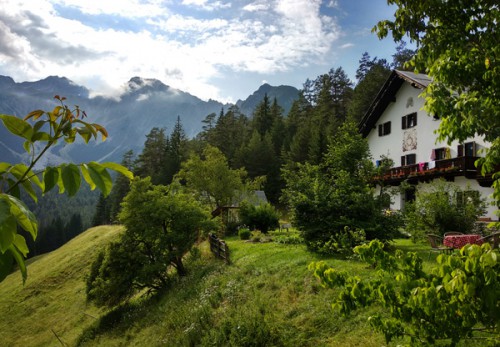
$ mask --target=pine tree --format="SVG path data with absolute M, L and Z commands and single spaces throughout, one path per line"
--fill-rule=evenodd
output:
M 121 203 L 129 191 L 130 187 L 130 180 L 122 175 L 117 175 L 113 186 L 109 196 L 107 199 L 107 205 L 109 209 L 110 217 L 110 222 L 116 222 L 119 213 L 121 209 Z M 129 149 L 124 155 L 121 164 L 123 166 L 130 170 L 133 170 L 133 151 Z
M 172 182 L 174 175 L 178 173 L 180 169 L 182 161 L 186 159 L 186 152 L 187 138 L 184 130 L 181 123 L 180 117 L 178 116 L 176 123 L 172 132 L 170 136 L 167 140 L 166 156 L 166 160 L 163 167 L 161 168 L 162 174 L 161 182 L 164 184 L 169 184 Z
M 135 174 L 141 177 L 151 177 L 152 184 L 166 184 L 168 183 L 164 176 L 162 168 L 166 167 L 166 153 L 168 144 L 168 140 L 165 134 L 165 129 L 154 127 L 147 136 L 142 153 L 139 156 L 135 164 Z

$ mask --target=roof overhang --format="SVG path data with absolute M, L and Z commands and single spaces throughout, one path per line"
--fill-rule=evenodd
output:
M 374 129 L 378 120 L 389 104 L 396 101 L 396 94 L 405 81 L 416 88 L 425 89 L 429 84 L 431 80 L 426 74 L 416 74 L 412 72 L 393 70 L 388 78 L 380 90 L 372 103 L 359 124 L 358 128 L 363 137 L 368 136 L 369 132 Z

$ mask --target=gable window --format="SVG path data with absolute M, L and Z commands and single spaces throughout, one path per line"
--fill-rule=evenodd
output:
M 459 158 L 460 157 L 464 156 L 471 157 L 476 156 L 476 143 L 474 142 L 469 142 L 467 143 L 458 145 L 457 150 Z
M 417 125 L 417 113 L 415 112 L 413 113 L 412 113 L 402 117 L 402 129 L 406 129 L 414 127 Z
M 384 136 L 390 134 L 391 130 L 391 123 L 390 121 L 382 124 L 379 124 L 378 128 L 378 132 L 379 136 Z
M 416 154 L 406 154 L 408 155 L 401 156 L 401 166 L 411 165 L 416 164 Z

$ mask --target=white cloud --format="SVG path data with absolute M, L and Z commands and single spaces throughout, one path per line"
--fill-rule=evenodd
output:
M 260 1 L 244 4 L 240 9 L 230 8 L 232 16 L 198 18 L 195 11 L 190 15 L 175 14 L 168 6 L 171 2 L 157 1 L 122 0 L 118 1 L 40 0 L 27 9 L 21 0 L 2 0 L 5 4 L 0 11 L 0 45 L 5 48 L 0 51 L 0 74 L 9 75 L 19 80 L 43 78 L 48 75 L 63 75 L 78 83 L 91 87 L 96 94 L 119 92 L 115 87 L 122 85 L 133 76 L 156 78 L 173 87 L 181 89 L 202 98 L 223 99 L 218 88 L 212 84 L 212 79 L 222 77 L 223 71 L 239 71 L 266 74 L 288 71 L 324 59 L 339 36 L 339 29 L 333 19 L 320 14 L 321 0 L 292 0 Z M 118 27 L 111 28 L 111 22 L 97 28 L 73 18 L 61 18 L 53 6 L 56 2 L 60 6 L 69 6 L 89 16 L 98 15 L 113 15 L 122 18 L 141 18 L 142 29 L 134 31 Z M 207 10 L 227 9 L 229 2 L 202 0 L 184 0 L 183 4 Z
M 183 0 L 182 3 L 183 5 L 190 6 L 198 7 L 198 8 L 209 11 L 213 11 L 219 9 L 223 9 L 232 7 L 230 2 L 223 3 L 222 1 L 197 0 Z

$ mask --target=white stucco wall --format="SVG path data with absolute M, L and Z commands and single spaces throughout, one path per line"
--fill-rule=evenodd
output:
M 458 141 L 454 141 L 449 145 L 443 142 L 436 142 L 437 135 L 435 133 L 439 126 L 440 121 L 428 116 L 423 109 L 424 99 L 419 96 L 423 90 L 413 87 L 408 83 L 404 83 L 397 93 L 395 102 L 390 103 L 374 127 L 370 132 L 367 137 L 371 153 L 374 163 L 384 155 L 392 159 L 395 167 L 401 166 L 401 156 L 411 154 L 416 154 L 416 163 L 431 161 L 431 154 L 433 149 L 444 147 L 450 148 L 451 159 L 457 157 L 457 153 Z M 411 150 L 405 151 L 403 146 L 404 134 L 408 129 L 402 129 L 402 117 L 412 113 L 417 112 L 417 125 L 411 129 L 416 133 L 416 148 Z M 493 189 L 488 187 L 481 187 L 475 179 L 468 179 L 462 176 L 457 176 L 454 182 L 462 188 L 470 187 L 470 189 L 477 190 L 490 202 L 492 201 L 491 196 Z M 389 121 L 391 121 L 391 131 L 389 135 L 379 136 L 378 131 L 378 125 Z M 404 204 L 403 197 L 399 193 L 393 198 L 392 209 L 401 209 Z M 473 141 L 476 142 L 477 156 L 481 156 L 479 149 L 487 146 L 482 138 L 476 137 L 465 142 Z M 496 207 L 488 203 L 488 210 L 484 217 L 489 217 L 495 220 L 499 218 L 495 215 Z M 424 184 L 418 183 L 417 189 Z M 377 187 L 376 193 L 380 192 Z

